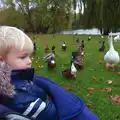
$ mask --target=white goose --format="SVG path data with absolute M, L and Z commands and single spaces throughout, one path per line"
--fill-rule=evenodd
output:
M 116 51 L 115 51 L 112 41 L 112 32 L 111 35 L 109 38 L 109 48 L 110 46 L 109 50 L 104 57 L 104 59 L 106 62 L 106 69 L 109 70 L 107 69 L 112 68 L 114 71 L 114 66 L 118 64 L 120 59 L 119 56 L 118 52 Z
M 120 41 L 120 35 L 116 35 L 118 36 L 114 37 L 114 41 L 116 42 Z

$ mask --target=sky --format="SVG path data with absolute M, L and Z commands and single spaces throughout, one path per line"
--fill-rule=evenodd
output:
M 79 13 L 79 6 L 80 6 L 78 2 L 77 6 L 76 13 Z M 84 11 L 84 7 L 82 2 L 82 8 L 81 12 L 83 15 Z

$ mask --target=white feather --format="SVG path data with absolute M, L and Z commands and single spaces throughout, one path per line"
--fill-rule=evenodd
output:
M 64 44 L 63 42 L 62 46 L 66 46 L 65 42 Z
M 51 63 L 54 64 L 55 62 L 56 61 L 52 60 Z
M 71 73 L 74 74 L 78 71 L 77 70 L 74 65 L 74 63 L 72 63 L 71 68 Z

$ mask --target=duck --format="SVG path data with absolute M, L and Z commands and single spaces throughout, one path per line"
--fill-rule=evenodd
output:
M 74 78 L 75 79 L 76 78 L 76 74 L 77 70 L 75 66 L 74 67 L 74 63 L 72 63 L 71 67 L 66 69 L 62 71 L 62 75 L 67 78 Z
M 91 36 L 89 36 L 88 39 L 89 42 L 91 40 Z
M 37 50 L 37 45 L 35 41 L 33 44 L 34 48 L 33 55 L 35 55 Z
M 75 52 L 72 52 L 72 55 L 70 63 L 71 65 L 73 63 L 77 55 L 77 54 L 76 50 Z
M 114 66 L 118 64 L 120 60 L 119 55 L 117 51 L 115 51 L 112 41 L 112 32 L 110 37 L 109 35 L 109 47 L 110 47 L 108 52 L 105 54 L 104 59 L 106 63 L 106 66 L 105 66 L 107 70 L 110 69 L 114 70 L 115 69 Z
M 83 69 L 84 65 L 83 58 L 82 56 L 76 56 L 75 61 L 74 59 L 74 64 L 77 70 L 79 70 Z
M 46 44 L 44 48 L 45 55 L 46 54 L 48 54 L 50 49 L 49 48 L 48 44 Z
M 101 43 L 101 47 L 99 49 L 100 52 L 104 52 L 105 48 L 105 41 L 102 41 Z
M 76 43 L 80 43 L 79 38 L 77 38 Z
M 34 51 L 36 51 L 37 47 L 37 46 L 36 42 L 33 43 L 34 47 Z
M 67 46 L 66 45 L 64 41 L 62 45 L 62 50 L 66 51 Z
M 83 69 L 84 63 L 83 61 L 84 57 L 85 56 L 83 47 L 80 45 L 79 45 L 78 49 L 76 50 L 78 51 L 72 52 L 71 64 L 74 63 L 74 67 L 75 66 L 77 70 L 80 69 L 78 70 Z
M 48 62 L 49 61 L 52 59 L 55 59 L 55 55 L 54 52 L 50 52 L 52 53 L 49 53 L 43 57 L 44 61 Z
M 80 56 L 84 57 L 85 53 L 84 52 L 84 47 L 81 45 L 79 45 L 77 51 L 77 55 Z
M 48 61 L 48 68 L 55 68 L 56 67 L 56 63 L 54 59 L 50 59 L 52 60 Z
M 55 55 L 55 47 L 54 44 L 51 48 L 52 51 Z
M 82 40 L 81 43 L 81 48 L 84 49 L 84 40 Z

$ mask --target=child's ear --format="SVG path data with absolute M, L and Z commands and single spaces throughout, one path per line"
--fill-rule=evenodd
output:
M 1 55 L 0 58 L 0 62 L 4 60 L 3 59 Z

